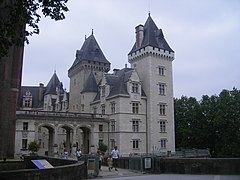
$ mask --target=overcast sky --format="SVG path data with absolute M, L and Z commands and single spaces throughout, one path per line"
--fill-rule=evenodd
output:
M 217 95 L 224 89 L 230 90 L 234 87 L 240 89 L 240 0 L 118 0 L 70 0 L 67 4 L 70 11 L 66 13 L 66 19 L 62 21 L 55 21 L 42 17 L 40 24 L 40 35 L 35 35 L 29 38 L 31 43 L 25 46 L 23 69 L 22 85 L 36 86 L 43 82 L 46 87 L 55 70 L 64 87 L 69 91 L 69 79 L 67 73 L 75 59 L 76 50 L 79 50 L 84 42 L 85 36 L 90 36 L 93 28 L 94 35 L 105 56 L 111 63 L 111 71 L 115 68 L 123 68 L 126 63 L 130 66 L 127 59 L 127 55 L 131 49 L 135 41 L 135 27 L 146 22 L 149 10 L 152 18 L 158 27 L 162 29 L 166 40 L 170 46 L 175 52 L 175 59 L 173 62 L 173 71 L 174 97 L 180 98 L 182 95 L 199 99 L 204 95 Z

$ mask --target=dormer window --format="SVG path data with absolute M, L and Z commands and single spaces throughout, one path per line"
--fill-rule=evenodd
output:
M 139 84 L 135 83 L 132 83 L 132 93 L 139 93 Z
M 22 103 L 23 107 L 30 108 L 32 107 L 32 96 L 30 91 L 28 89 L 23 97 L 23 105 Z
M 102 97 L 106 96 L 105 95 L 105 86 L 102 86 L 101 90 L 102 94 Z
M 101 105 L 102 113 L 103 116 L 105 113 L 105 105 Z
M 24 102 L 24 107 L 31 107 L 30 104 L 30 100 L 28 99 L 27 98 Z

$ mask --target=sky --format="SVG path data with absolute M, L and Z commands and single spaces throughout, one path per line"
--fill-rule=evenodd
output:
M 151 16 L 158 28 L 163 30 L 164 36 L 170 46 L 175 52 L 175 59 L 173 62 L 173 86 L 175 98 L 181 98 L 181 96 L 194 97 L 200 100 L 203 95 L 218 95 L 223 89 L 232 90 L 234 87 L 240 90 L 240 0 L 142 0 L 70 0 L 67 4 L 69 12 L 65 13 L 66 19 L 59 21 L 55 21 L 48 18 L 42 17 L 39 24 L 40 30 L 40 34 L 29 38 L 31 44 L 25 45 L 23 65 L 22 85 L 27 86 L 38 86 L 40 82 L 46 86 L 55 70 L 64 87 L 69 91 L 69 84 L 68 71 L 75 59 L 76 51 L 80 49 L 84 42 L 86 36 L 90 36 L 93 28 L 94 35 L 105 56 L 111 63 L 111 71 L 116 68 L 120 69 L 124 67 L 126 63 L 129 66 L 127 55 L 130 51 L 135 41 L 135 27 L 140 24 L 145 24 L 149 11 Z

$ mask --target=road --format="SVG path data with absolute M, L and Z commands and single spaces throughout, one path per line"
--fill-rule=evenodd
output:
M 105 180 L 240 180 L 240 175 L 196 175 L 176 174 L 157 174 L 159 175 L 144 174 L 138 171 L 133 171 L 126 169 L 118 169 L 118 171 L 115 171 L 114 169 L 111 171 L 110 172 L 106 166 L 102 166 L 102 170 L 99 172 L 99 176 L 94 178 Z
M 175 175 L 169 174 L 164 174 L 160 175 L 143 175 L 139 176 L 123 177 L 105 178 L 101 178 L 101 180 L 240 180 L 240 176 L 230 175 L 187 175 L 173 174 Z

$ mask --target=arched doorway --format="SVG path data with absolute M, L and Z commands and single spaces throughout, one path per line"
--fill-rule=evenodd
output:
M 55 133 L 54 126 L 50 124 L 41 124 L 43 125 L 39 125 L 37 129 L 38 129 L 37 137 L 36 137 L 38 142 L 40 146 L 39 153 L 39 155 L 46 155 L 53 156 L 54 154 L 54 135 Z
M 90 150 L 91 140 L 91 127 L 86 125 L 84 126 L 80 126 L 77 128 L 76 139 L 76 149 L 80 149 L 81 150 L 83 154 L 88 154 L 92 151 Z
M 65 149 L 69 154 L 70 156 L 74 153 L 76 152 L 72 152 L 73 140 L 73 127 L 69 125 L 63 124 L 65 125 L 60 125 L 58 128 L 58 135 L 57 133 L 58 139 L 58 151 L 60 156 L 64 156 L 63 155 Z

